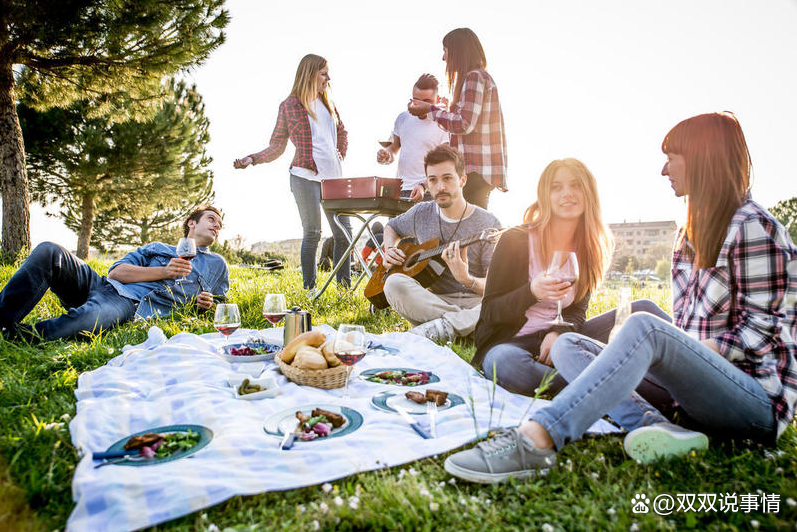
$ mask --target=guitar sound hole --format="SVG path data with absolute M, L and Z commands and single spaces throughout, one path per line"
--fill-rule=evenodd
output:
M 417 262 L 418 254 L 413 254 L 415 255 L 412 255 L 408 258 L 407 259 L 404 264 L 405 269 L 408 269 L 414 267 Z

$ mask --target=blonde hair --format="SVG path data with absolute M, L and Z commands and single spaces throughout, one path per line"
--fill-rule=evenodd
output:
M 685 162 L 684 192 L 687 197 L 687 218 L 686 223 L 678 238 L 680 245 L 686 236 L 695 249 L 694 265 L 700 269 L 714 266 L 727 233 L 731 218 L 749 195 L 752 163 L 744 135 L 736 117 L 730 112 L 699 115 L 682 121 L 669 131 L 662 142 L 662 151 L 666 154 L 683 155 Z
M 579 275 L 575 291 L 576 302 L 586 296 L 587 292 L 594 291 L 602 280 L 605 273 L 609 266 L 614 245 L 612 234 L 603 222 L 596 181 L 589 169 L 579 160 L 572 158 L 553 160 L 544 170 L 539 180 L 537 190 L 537 200 L 524 212 L 524 221 L 532 231 L 536 231 L 539 249 L 535 250 L 541 258 L 541 264 L 549 264 L 553 253 L 551 229 L 552 211 L 550 200 L 553 179 L 560 168 L 568 168 L 580 182 L 584 192 L 585 210 L 581 216 L 575 233 L 576 253 L 579 264 Z
M 293 86 L 289 95 L 296 97 L 307 112 L 309 116 L 315 120 L 317 117 L 310 105 L 317 98 L 321 100 L 331 115 L 336 126 L 338 122 L 337 114 L 330 95 L 329 84 L 323 92 L 318 92 L 317 85 L 317 77 L 320 70 L 327 66 L 327 60 L 320 56 L 313 54 L 308 54 L 303 57 L 298 65 Z

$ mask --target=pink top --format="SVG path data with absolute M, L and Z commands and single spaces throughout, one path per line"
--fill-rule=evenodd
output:
M 555 318 L 557 314 L 557 303 L 554 301 L 539 301 L 528 308 L 525 313 L 526 321 L 517 334 L 516 337 L 527 335 L 539 331 L 551 328 L 551 325 L 547 323 Z M 535 252 L 537 248 L 537 239 L 536 232 L 529 231 L 529 280 L 542 273 L 547 269 L 540 264 Z M 562 307 L 563 309 L 569 306 L 574 302 L 575 290 L 570 290 L 562 301 Z

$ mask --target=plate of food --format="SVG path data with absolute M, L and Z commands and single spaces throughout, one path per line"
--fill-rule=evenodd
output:
M 440 378 L 432 372 L 419 370 L 411 368 L 374 368 L 365 370 L 360 373 L 359 378 L 368 382 L 400 386 L 419 386 L 427 384 L 439 382 Z
M 434 402 L 438 407 L 438 411 L 443 411 L 464 404 L 463 398 L 456 394 L 439 390 L 428 389 L 424 392 L 416 391 L 401 392 L 383 391 L 376 394 L 371 398 L 371 404 L 376 408 L 388 412 L 397 413 L 396 406 L 399 406 L 411 414 L 420 415 L 427 413 L 426 402 Z
M 186 424 L 159 427 L 145 430 L 130 435 L 117 441 L 103 453 L 95 453 L 95 459 L 103 459 L 117 465 L 142 466 L 159 464 L 172 461 L 192 455 L 208 445 L 213 437 L 213 432 L 208 428 L 200 425 Z
M 240 363 L 247 362 L 256 362 L 260 361 L 273 360 L 274 354 L 280 350 L 282 347 L 274 344 L 259 342 L 249 342 L 245 343 L 232 344 L 224 347 L 224 359 L 230 362 L 236 362 Z
M 324 440 L 329 438 L 342 437 L 359 429 L 363 423 L 363 416 L 354 409 L 338 405 L 320 404 L 302 406 L 282 411 L 267 418 L 264 424 L 264 430 L 267 434 L 280 437 L 292 432 L 297 432 L 296 442 L 304 442 Z

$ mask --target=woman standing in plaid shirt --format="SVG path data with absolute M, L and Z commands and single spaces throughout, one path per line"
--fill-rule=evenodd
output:
M 300 254 L 304 288 L 311 289 L 316 285 L 316 252 L 321 236 L 321 191 L 320 182 L 322 178 L 336 178 L 342 176 L 341 160 L 345 157 L 347 148 L 347 133 L 328 91 L 330 78 L 327 61 L 318 55 L 308 54 L 299 63 L 290 96 L 280 104 L 277 122 L 267 148 L 261 151 L 236 160 L 233 167 L 241 169 L 251 165 L 273 161 L 283 154 L 289 138 L 296 149 L 290 169 L 290 184 L 299 212 L 303 229 L 303 236 Z M 344 235 L 333 220 L 333 213 L 324 211 L 334 237 L 334 260 L 336 264 L 343 255 L 348 245 Z M 350 261 L 349 256 L 337 274 L 338 282 L 347 287 L 350 283 Z M 348 217 L 343 219 L 348 228 Z
M 495 482 L 529 475 L 555 465 L 557 449 L 578 438 L 594 422 L 607 413 L 629 431 L 624 446 L 629 456 L 642 462 L 708 447 L 706 435 L 674 425 L 633 391 L 648 372 L 670 392 L 693 427 L 717 435 L 772 443 L 792 424 L 797 396 L 797 249 L 783 226 L 768 212 L 749 197 L 751 160 L 741 128 L 731 112 L 699 115 L 679 123 L 666 136 L 661 147 L 668 158 L 661 174 L 668 176 L 676 195 L 687 197 L 687 220 L 675 246 L 673 261 L 673 324 L 647 313 L 632 313 L 612 342 L 605 346 L 579 334 L 565 333 L 551 348 L 555 365 L 571 383 L 547 406 L 534 413 L 528 422 L 446 459 L 446 470 L 459 477 L 478 482 Z
M 489 195 L 493 188 L 506 192 L 506 173 L 507 157 L 503 118 L 496 84 L 486 70 L 487 60 L 479 39 L 473 31 L 467 28 L 458 28 L 448 33 L 443 39 L 444 57 L 450 90 L 454 91 L 450 112 L 419 100 L 411 100 L 407 111 L 416 116 L 429 115 L 444 130 L 450 133 L 450 144 L 464 154 L 467 181 L 462 193 L 467 201 L 487 210 Z

